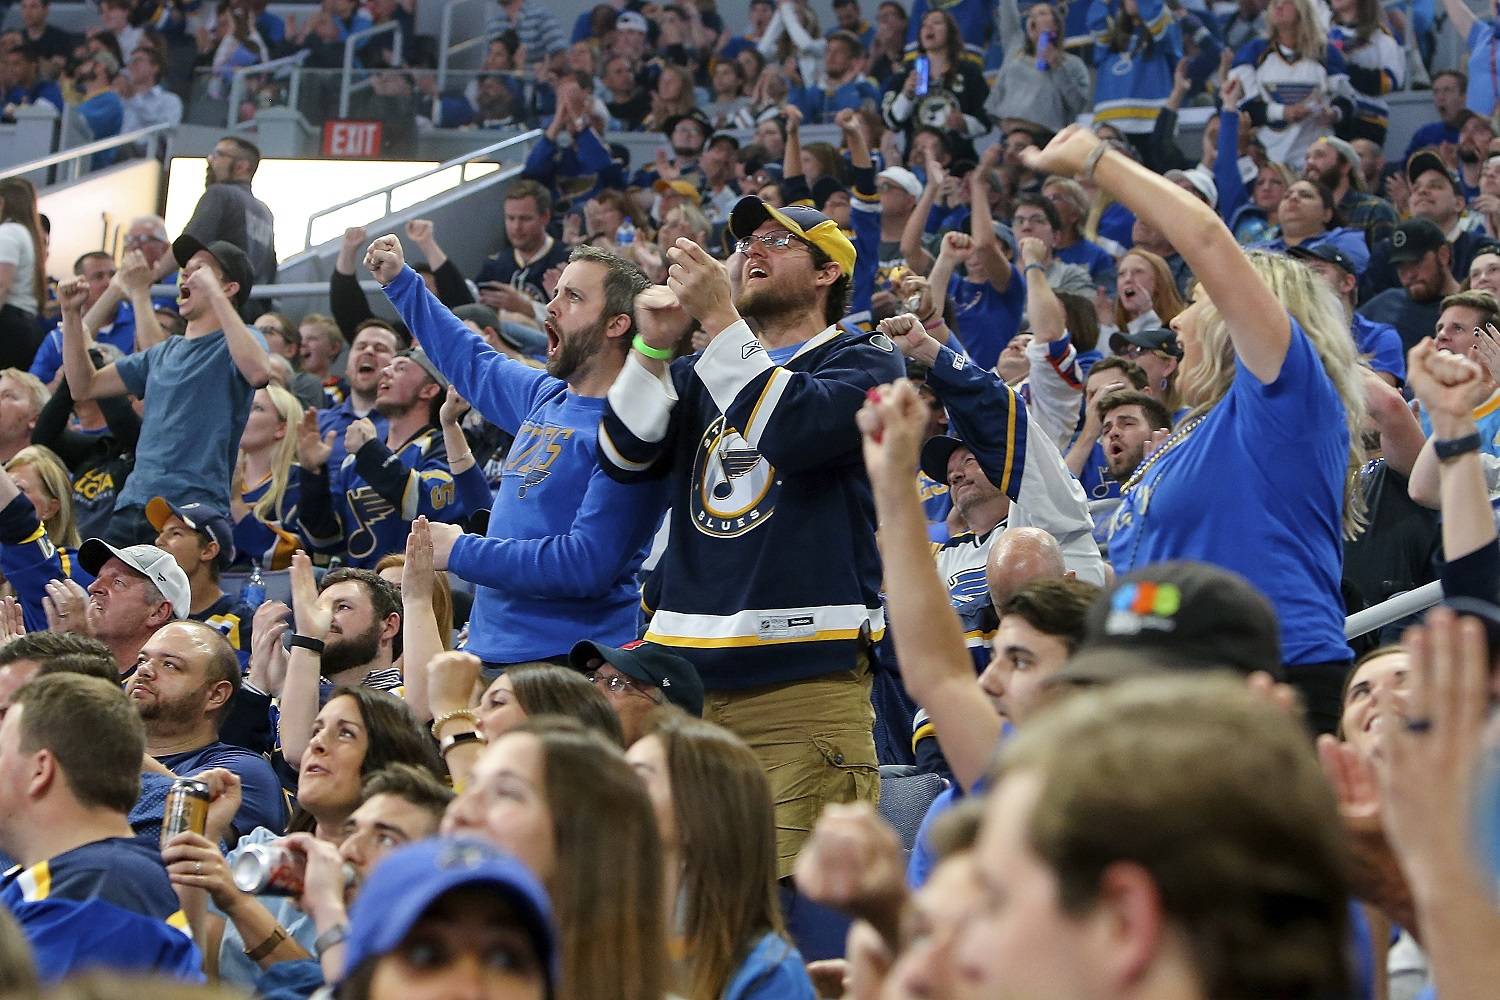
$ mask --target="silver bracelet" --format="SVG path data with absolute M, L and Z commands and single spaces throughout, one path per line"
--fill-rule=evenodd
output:
M 1100 160 L 1110 149 L 1109 144 L 1101 139 L 1085 160 L 1079 176 L 1084 182 L 1092 182 L 1095 170 Z

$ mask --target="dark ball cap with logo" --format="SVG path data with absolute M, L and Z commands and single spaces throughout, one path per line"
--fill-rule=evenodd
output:
M 1279 625 L 1271 603 L 1243 577 L 1213 566 L 1191 562 L 1164 562 L 1142 568 L 1121 579 L 1090 606 L 1083 644 L 1051 681 L 1057 684 L 1102 684 L 1172 670 L 1229 670 L 1245 675 L 1262 670 L 1279 679 L 1282 674 Z
M 1447 243 L 1442 231 L 1435 223 L 1423 218 L 1413 218 L 1399 224 L 1392 233 L 1389 261 L 1394 264 L 1408 263 L 1417 261 L 1430 252 L 1438 250 Z
M 569 662 L 574 669 L 585 672 L 594 670 L 603 663 L 608 663 L 621 673 L 639 682 L 659 688 L 667 701 L 694 716 L 702 717 L 705 690 L 697 671 L 691 662 L 658 644 L 638 640 L 617 649 L 586 640 L 576 643 L 570 652 Z
M 218 262 L 225 282 L 235 282 L 239 287 L 232 300 L 237 307 L 242 307 L 249 298 L 253 287 L 253 271 L 244 250 L 227 241 L 218 240 L 205 244 L 192 235 L 184 234 L 176 239 L 172 245 L 173 256 L 179 267 L 185 267 L 195 254 L 204 250 Z

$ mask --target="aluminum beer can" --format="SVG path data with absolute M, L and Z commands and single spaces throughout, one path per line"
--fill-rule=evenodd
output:
M 205 834 L 209 803 L 211 798 L 209 787 L 205 782 L 191 778 L 177 778 L 169 790 L 166 798 L 161 829 L 160 840 L 163 845 L 180 833 L 191 832 L 201 835 Z
M 306 857 L 278 843 L 250 845 L 243 849 L 232 865 L 232 878 L 239 890 L 252 894 L 296 897 L 301 895 L 305 886 Z M 354 884 L 358 875 L 353 866 L 346 863 L 342 866 L 343 880 L 346 888 Z

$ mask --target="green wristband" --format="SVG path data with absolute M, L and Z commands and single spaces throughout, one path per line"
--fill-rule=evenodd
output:
M 649 358 L 662 361 L 670 361 L 674 355 L 674 351 L 654 348 L 645 341 L 642 335 L 638 334 L 632 340 L 632 348 Z

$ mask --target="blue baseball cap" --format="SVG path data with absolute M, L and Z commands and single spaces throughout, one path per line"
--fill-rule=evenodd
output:
M 555 988 L 558 978 L 555 925 L 548 895 L 536 877 L 517 860 L 486 843 L 474 839 L 432 838 L 402 847 L 381 860 L 362 887 L 351 908 L 343 978 L 347 978 L 366 961 L 392 952 L 433 904 L 451 890 L 475 885 L 490 888 L 511 905 L 528 931 L 547 976 L 549 988 Z
M 149 501 L 145 509 L 145 514 L 153 529 L 160 532 L 171 517 L 176 516 L 191 530 L 219 544 L 219 552 L 214 561 L 222 571 L 232 565 L 236 557 L 236 549 L 233 538 L 233 525 L 227 517 L 207 504 L 199 502 L 173 504 L 165 498 L 158 496 Z

